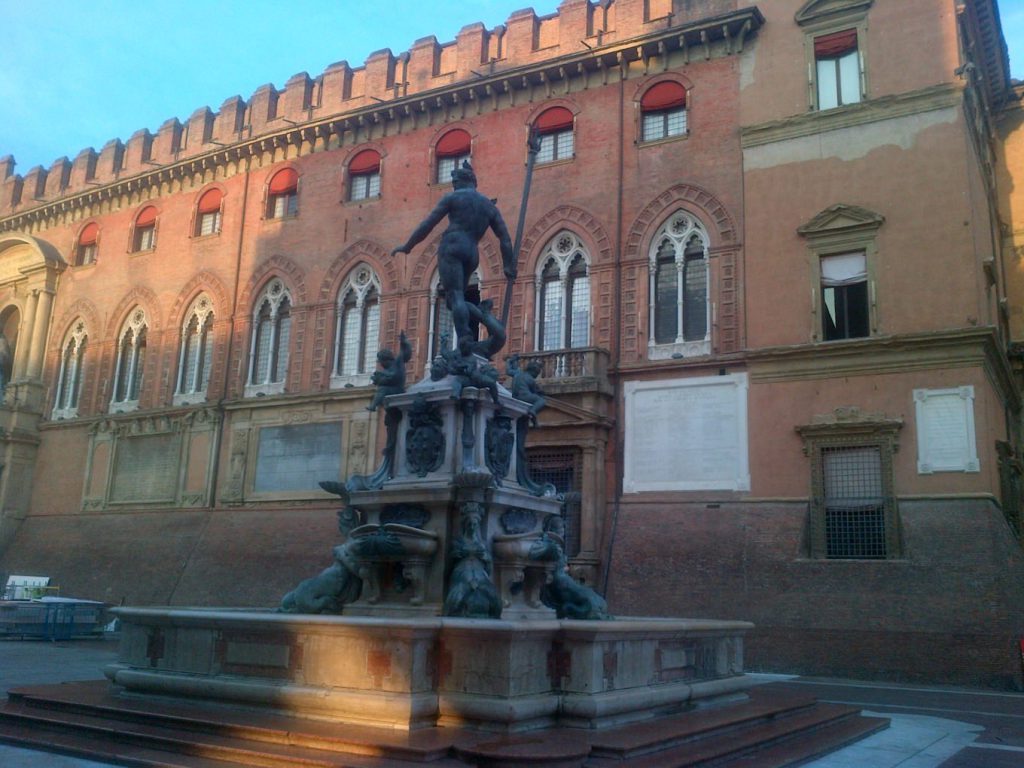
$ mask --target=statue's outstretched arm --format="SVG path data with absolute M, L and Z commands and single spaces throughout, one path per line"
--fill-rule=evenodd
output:
M 397 247 L 392 251 L 392 255 L 399 253 L 408 253 L 419 243 L 428 236 L 433 229 L 449 212 L 449 202 L 447 194 L 438 204 L 435 208 L 412 233 L 404 245 Z

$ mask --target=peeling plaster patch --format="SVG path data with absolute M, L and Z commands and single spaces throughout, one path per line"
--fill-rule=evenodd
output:
M 831 159 L 850 161 L 864 157 L 870 152 L 885 146 L 896 146 L 904 150 L 910 150 L 916 142 L 918 134 L 934 126 L 954 123 L 959 118 L 955 106 L 892 119 L 863 124 L 744 149 L 744 166 L 747 171 L 771 168 L 786 164 Z

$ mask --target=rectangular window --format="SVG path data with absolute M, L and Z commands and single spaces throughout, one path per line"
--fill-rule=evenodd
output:
M 136 251 L 146 251 L 155 248 L 155 225 L 150 226 L 137 228 L 136 233 Z
M 561 334 L 564 322 L 563 309 L 563 284 L 557 279 L 546 281 L 543 286 L 542 321 L 542 338 L 541 349 L 545 350 L 560 349 L 563 345 Z
M 673 109 L 650 112 L 644 112 L 642 116 L 642 140 L 646 142 L 685 134 L 687 129 L 686 108 L 675 108 Z
M 351 181 L 351 187 L 350 200 L 355 201 L 380 197 L 380 176 L 379 172 L 369 174 L 365 174 L 353 175 Z
M 463 154 L 463 155 L 440 157 L 437 162 L 437 184 L 448 184 L 452 182 L 451 174 L 456 168 L 461 167 L 463 161 L 470 160 L 470 154 Z
M 851 29 L 817 38 L 814 41 L 817 99 L 818 110 L 825 110 L 861 101 L 861 77 L 860 56 L 856 29 Z
M 540 137 L 540 147 L 536 159 L 536 163 L 548 163 L 572 158 L 574 151 L 574 133 L 571 129 L 545 134 Z
M 199 235 L 204 236 L 218 233 L 220 230 L 220 211 L 200 214 L 199 229 Z
M 271 218 L 280 218 L 293 217 L 297 215 L 297 196 L 295 192 L 281 194 L 272 196 L 270 208 L 271 214 Z
M 546 448 L 538 450 L 530 450 L 528 454 L 528 463 L 531 478 L 538 484 L 549 483 L 554 486 L 557 492 L 565 495 L 565 502 L 562 509 L 562 514 L 565 527 L 565 538 L 564 549 L 568 557 L 579 555 L 580 547 L 581 498 L 582 482 L 582 463 L 579 449 L 572 448 Z
M 879 446 L 822 448 L 822 460 L 825 502 L 824 513 L 826 557 L 832 559 L 884 559 L 886 555 L 886 522 L 881 450 Z
M 869 304 L 865 253 L 861 251 L 852 253 L 826 256 L 821 258 L 821 293 L 823 338 L 827 341 L 866 337 L 870 335 Z

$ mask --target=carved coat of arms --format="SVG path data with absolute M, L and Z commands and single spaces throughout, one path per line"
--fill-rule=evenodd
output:
M 499 483 L 508 474 L 514 447 L 514 437 L 512 429 L 512 420 L 506 416 L 498 416 L 487 421 L 485 438 L 486 444 L 486 464 Z
M 406 435 L 406 461 L 411 471 L 422 477 L 439 468 L 443 462 L 445 451 L 445 437 L 441 428 L 443 424 L 442 416 L 436 407 L 427 402 L 421 394 L 413 403 L 409 411 L 409 428 Z

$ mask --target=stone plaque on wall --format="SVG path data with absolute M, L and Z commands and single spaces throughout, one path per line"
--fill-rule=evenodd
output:
M 710 490 L 750 490 L 747 429 L 747 374 L 645 382 L 630 382 L 625 385 L 625 461 L 624 492 Z
M 341 422 L 302 424 L 260 428 L 254 486 L 254 492 L 318 491 L 318 482 L 325 480 L 339 480 L 341 472 Z
M 951 471 L 966 472 L 977 472 L 981 469 L 977 453 L 973 410 L 974 396 L 974 386 L 964 386 L 959 388 L 914 390 L 918 454 L 918 472 L 922 474 Z
M 157 434 L 125 437 L 117 442 L 110 495 L 112 503 L 143 502 L 174 502 L 179 479 L 181 436 L 177 433 Z

